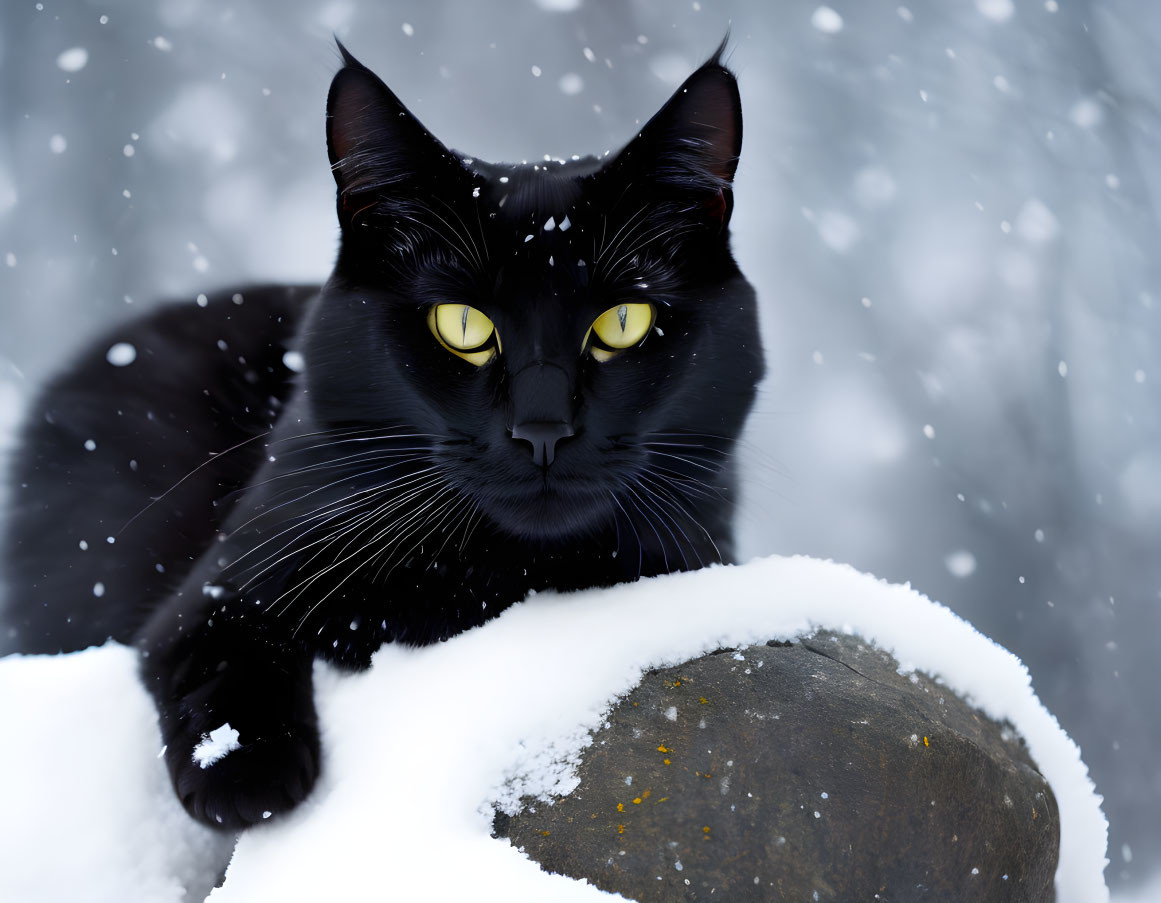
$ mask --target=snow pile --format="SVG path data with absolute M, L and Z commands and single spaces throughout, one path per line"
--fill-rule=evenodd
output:
M 0 759 L 0 901 L 66 901 L 111 903 L 135 900 L 164 902 L 201 899 L 213 886 L 216 874 L 229 856 L 232 840 L 193 823 L 176 800 L 158 752 L 160 743 L 152 703 L 136 680 L 136 653 L 124 647 L 112 646 L 60 657 L 10 657 L 0 661 L 0 723 L 4 724 Z
M 722 646 L 799 636 L 821 627 L 855 632 L 896 655 L 906 667 L 932 672 L 994 717 L 1013 721 L 1058 797 L 1062 826 L 1058 903 L 1101 903 L 1109 898 L 1103 879 L 1107 826 L 1078 750 L 1036 698 L 1022 663 L 945 609 L 905 587 L 888 585 L 843 566 L 806 558 L 771 558 L 732 568 L 714 568 L 601 591 L 533 597 L 483 628 L 426 650 L 385 646 L 366 675 L 338 675 L 321 666 L 315 672 L 325 755 L 323 778 L 310 800 L 292 815 L 245 833 L 211 902 L 364 898 L 371 887 L 398 899 L 593 900 L 610 897 L 579 881 L 547 874 L 506 843 L 490 838 L 491 804 L 511 805 L 520 793 L 566 790 L 575 782 L 570 766 L 613 698 L 630 690 L 646 668 L 675 664 Z M 200 900 L 226 862 L 228 851 L 214 845 L 212 835 L 184 818 L 168 788 L 148 700 L 135 681 L 132 654 L 121 647 L 107 647 L 57 659 L 14 657 L 0 662 L 0 716 L 10 740 L 0 746 L 0 794 L 7 816 L 0 825 L 0 900 Z

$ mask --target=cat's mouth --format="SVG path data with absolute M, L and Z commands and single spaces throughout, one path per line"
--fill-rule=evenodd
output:
M 550 479 L 547 475 L 535 484 L 506 491 L 489 491 L 479 501 L 486 515 L 503 531 L 525 540 L 554 540 L 587 534 L 607 523 L 613 516 L 615 504 L 608 490 L 593 483 Z
M 538 465 L 525 439 L 490 444 L 469 439 L 454 449 L 445 447 L 444 469 L 461 491 L 472 498 L 483 515 L 499 529 L 514 538 L 538 544 L 585 536 L 610 527 L 616 511 L 614 474 L 622 475 L 629 461 L 614 452 L 611 445 L 593 446 L 582 430 L 559 441 L 551 464 L 546 457 Z

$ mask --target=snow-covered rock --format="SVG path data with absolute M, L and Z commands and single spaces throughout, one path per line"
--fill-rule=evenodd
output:
M 651 671 L 615 706 L 580 759 L 577 789 L 549 805 L 533 800 L 517 814 L 497 813 L 495 829 L 549 871 L 579 878 L 643 903 L 665 903 L 683 898 L 745 900 L 906 900 L 919 896 L 946 903 L 1052 900 L 1060 837 L 1059 811 L 1052 788 L 1037 770 L 1016 730 L 981 715 L 946 687 L 919 672 L 900 674 L 897 661 L 855 636 L 822 631 L 809 638 L 721 650 L 672 667 Z
M 521 797 L 566 793 L 576 785 L 575 763 L 614 700 L 630 691 L 648 668 L 677 664 L 718 648 L 802 635 L 822 627 L 859 635 L 893 655 L 905 668 L 929 672 L 997 720 L 1009 720 L 1021 734 L 1060 804 L 1061 848 L 1056 883 L 1058 903 L 1099 903 L 1109 898 L 1103 879 L 1108 828 L 1077 748 L 1036 698 L 1021 662 L 951 613 L 906 587 L 888 585 L 844 566 L 803 558 L 769 558 L 741 566 L 670 576 L 606 590 L 532 597 L 483 628 L 424 650 L 385 646 L 368 673 L 345 677 L 320 666 L 315 673 L 324 748 L 323 776 L 312 797 L 293 814 L 242 835 L 212 901 L 363 899 L 373 887 L 396 899 L 555 900 L 610 899 L 594 887 L 547 872 L 490 833 L 494 805 L 513 807 Z M 7 727 L 0 748 L 0 900 L 201 900 L 227 863 L 229 844 L 187 819 L 167 786 L 152 709 L 137 681 L 132 652 L 112 646 L 61 657 L 0 659 L 0 722 Z

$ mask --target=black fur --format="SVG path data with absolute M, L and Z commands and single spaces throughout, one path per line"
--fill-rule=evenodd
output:
M 334 273 L 321 291 L 268 287 L 223 294 L 204 307 L 174 306 L 108 336 L 44 392 L 32 414 L 16 466 L 6 556 L 11 578 L 2 642 L 8 651 L 58 652 L 114 639 L 139 645 L 144 679 L 158 706 L 167 760 L 177 793 L 193 816 L 235 829 L 290 808 L 311 790 L 320 762 L 310 669 L 316 656 L 359 669 L 383 642 L 432 643 L 480 624 L 536 589 L 577 590 L 730 560 L 735 484 L 731 454 L 763 371 L 754 295 L 729 253 L 728 228 L 742 125 L 736 81 L 716 56 L 700 68 L 626 147 L 611 159 L 495 166 L 447 150 L 418 123 L 384 84 L 344 50 L 328 101 L 327 140 L 336 181 L 342 242 Z M 442 348 L 427 326 L 427 311 L 442 302 L 471 304 L 493 320 L 502 347 L 492 362 L 478 368 Z M 602 363 L 581 347 L 591 323 L 615 305 L 645 301 L 657 307 L 656 330 L 640 345 Z M 204 769 L 191 756 L 202 737 L 226 722 L 239 732 L 242 747 Z M 115 369 L 103 357 L 111 341 L 130 341 L 139 351 L 133 365 Z M 551 462 L 520 430 L 547 425 L 559 430 Z M 300 350 L 306 366 L 298 378 L 282 362 L 287 349 Z

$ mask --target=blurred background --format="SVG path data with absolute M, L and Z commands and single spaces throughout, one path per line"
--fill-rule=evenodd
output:
M 1161 187 L 1161 4 L 1148 0 L 810 0 L 477 0 L 273 0 L 11 1 L 0 9 L 0 437 L 9 437 L 24 400 L 87 339 L 159 302 L 250 280 L 323 280 L 334 258 L 336 231 L 323 128 L 325 93 L 338 63 L 332 32 L 383 78 L 437 136 L 455 148 L 494 161 L 601 152 L 621 146 L 732 28 L 728 63 L 738 72 L 745 110 L 745 145 L 736 185 L 735 253 L 759 293 L 769 369 L 743 451 L 747 494 L 739 525 L 743 556 L 798 552 L 844 561 L 942 600 L 1029 664 L 1037 692 L 1082 748 L 1111 820 L 1109 884 L 1135 895 L 1161 864 L 1161 230 L 1155 198 Z

